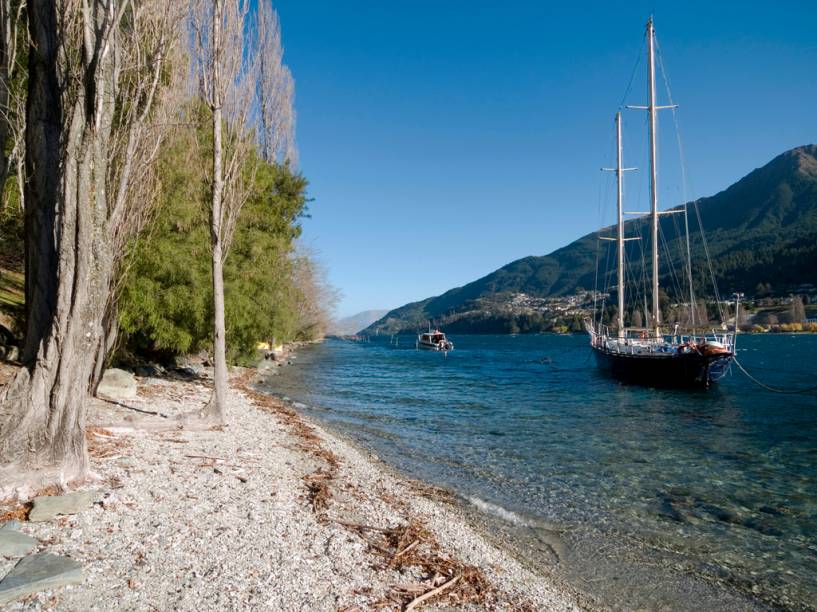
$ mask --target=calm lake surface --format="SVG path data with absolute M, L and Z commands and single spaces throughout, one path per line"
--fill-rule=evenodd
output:
M 707 392 L 660 390 L 621 385 L 597 373 L 584 335 L 452 336 L 456 350 L 446 355 L 414 350 L 414 337 L 400 337 L 397 348 L 384 339 L 363 344 L 333 340 L 301 350 L 291 367 L 282 368 L 263 385 L 267 391 L 305 405 L 297 407 L 358 442 L 404 473 L 451 489 L 500 527 L 531 564 L 552 567 L 580 590 L 618 608 L 726 609 L 769 608 L 814 609 L 817 604 L 817 396 L 772 394 L 753 385 L 736 369 L 716 388 Z M 737 357 L 750 372 L 776 386 L 802 387 L 817 384 L 817 335 L 739 336 Z

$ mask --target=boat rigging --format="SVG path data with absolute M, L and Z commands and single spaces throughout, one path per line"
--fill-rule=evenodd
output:
M 648 112 L 649 148 L 650 213 L 626 213 L 623 209 L 623 173 L 636 169 L 623 167 L 621 112 L 616 113 L 617 159 L 616 167 L 603 169 L 615 172 L 617 185 L 617 237 L 601 237 L 617 243 L 617 323 L 614 335 L 601 319 L 585 322 L 598 367 L 620 380 L 651 386 L 694 387 L 707 387 L 725 375 L 735 356 L 735 335 L 737 329 L 739 302 L 736 302 L 735 331 L 696 335 L 694 323 L 694 298 L 690 297 L 692 327 L 687 335 L 680 333 L 680 325 L 676 323 L 671 334 L 662 328 L 659 286 L 659 218 L 663 215 L 686 213 L 685 208 L 658 211 L 658 173 L 656 145 L 657 111 L 676 108 L 674 104 L 660 106 L 656 104 L 655 85 L 655 36 L 652 18 L 647 22 L 649 102 L 647 106 L 627 106 Z M 651 253 L 651 290 L 652 306 L 645 328 L 625 327 L 625 242 L 641 237 L 625 237 L 624 214 L 648 215 L 650 223 Z M 687 246 L 687 263 L 690 280 L 690 296 L 692 296 L 690 251 Z

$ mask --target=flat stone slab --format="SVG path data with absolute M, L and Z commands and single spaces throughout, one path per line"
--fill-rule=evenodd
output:
M 75 514 L 86 509 L 96 500 L 100 493 L 97 489 L 89 491 L 81 491 L 59 496 L 43 496 L 34 498 L 33 503 L 33 507 L 29 514 L 28 518 L 30 522 L 38 522 L 47 521 L 52 519 L 59 515 L 66 515 Z
M 19 527 L 22 526 L 20 522 L 14 519 L 12 519 L 0 525 L 0 531 L 5 530 L 15 530 L 19 531 Z
M 15 566 L 0 582 L 0 606 L 30 594 L 59 587 L 70 584 L 80 583 L 83 578 L 81 564 L 73 559 L 47 553 L 42 553 L 21 559 Z
M 33 550 L 39 542 L 34 538 L 10 528 L 4 528 L 0 530 L 0 556 L 12 558 L 23 557 Z

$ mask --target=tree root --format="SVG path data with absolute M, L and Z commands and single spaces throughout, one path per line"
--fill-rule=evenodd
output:
M 44 493 L 44 491 L 52 491 L 59 493 L 88 483 L 91 473 L 86 462 L 82 464 L 57 466 L 38 466 L 34 467 L 13 463 L 3 465 L 0 470 L 0 499 L 8 501 L 26 501 L 40 495 L 56 493 Z
M 178 422 L 186 429 L 207 429 L 222 428 L 226 425 L 223 417 L 215 407 L 213 397 L 202 408 L 177 415 L 175 419 Z

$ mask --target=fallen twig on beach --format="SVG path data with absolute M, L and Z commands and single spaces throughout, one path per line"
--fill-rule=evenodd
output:
M 111 458 L 121 453 L 124 447 L 128 445 L 127 441 L 122 439 L 106 429 L 100 427 L 92 426 L 86 428 L 85 434 L 88 451 L 90 456 L 98 459 L 105 458 Z
M 197 459 L 201 459 L 215 461 L 225 461 L 228 459 L 217 457 L 208 456 L 202 455 L 185 455 L 186 458 Z
M 349 528 L 360 530 L 365 530 L 383 532 L 385 533 L 393 531 L 391 528 L 384 528 L 367 525 L 356 523 L 347 522 L 338 520 L 336 523 Z
M 456 584 L 460 580 L 461 576 L 456 576 L 440 586 L 414 599 L 408 603 L 405 609 L 407 612 L 413 609 L 426 600 L 430 599 Z
M 319 469 L 314 472 L 303 477 L 307 485 L 309 494 L 309 500 L 315 513 L 319 514 L 327 509 L 329 500 L 331 496 L 328 486 L 328 482 L 333 476 L 329 473 Z
M 97 399 L 112 404 L 143 414 L 151 415 L 152 416 L 156 416 L 167 419 L 168 415 L 157 411 L 147 410 L 135 407 L 113 399 L 97 396 Z
M 496 594 L 485 576 L 479 568 L 465 564 L 442 554 L 432 534 L 416 521 L 392 528 L 384 528 L 348 522 L 337 521 L 342 525 L 358 533 L 369 546 L 371 551 L 387 559 L 382 568 L 401 571 L 419 568 L 425 577 L 427 583 L 394 585 L 389 598 L 403 607 L 415 600 L 417 605 L 452 587 L 457 586 L 448 593 L 449 603 L 472 603 L 489 604 Z M 416 596 L 419 592 L 427 594 L 438 589 L 440 580 L 445 581 L 448 586 L 420 601 Z M 430 585 L 433 591 L 427 591 Z
M 418 545 L 420 541 L 416 540 L 410 544 L 405 548 L 401 550 L 396 553 L 395 554 L 391 563 L 390 564 L 394 562 L 395 559 L 408 552 Z
M 406 593 L 410 593 L 421 594 L 427 592 L 428 588 L 428 584 L 416 583 L 403 583 L 399 584 L 393 585 L 393 589 L 398 591 L 402 591 Z

